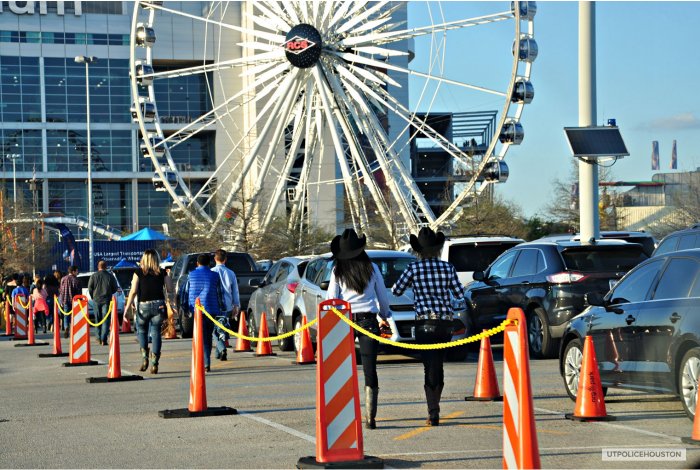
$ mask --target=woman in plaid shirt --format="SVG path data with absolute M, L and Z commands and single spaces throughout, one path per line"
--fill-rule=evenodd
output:
M 409 287 L 413 288 L 416 317 L 416 342 L 423 344 L 433 344 L 451 341 L 453 315 L 451 303 L 451 294 L 456 298 L 464 298 L 464 289 L 460 283 L 454 265 L 439 258 L 445 239 L 443 232 L 435 233 L 431 228 L 423 227 L 417 237 L 411 233 L 410 242 L 413 249 L 419 256 L 419 260 L 410 264 L 392 288 L 392 293 L 397 296 L 402 294 Z M 424 366 L 424 387 L 429 415 L 426 424 L 433 426 L 439 425 L 439 404 L 444 384 L 444 375 L 443 366 L 445 349 L 421 350 L 422 359 Z

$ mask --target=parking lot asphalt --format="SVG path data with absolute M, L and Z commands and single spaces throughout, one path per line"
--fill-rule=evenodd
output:
M 68 358 L 38 358 L 37 353 L 52 351 L 50 346 L 17 349 L 9 339 L 0 337 L 0 468 L 294 468 L 299 458 L 315 454 L 315 366 L 293 366 L 294 354 L 276 351 L 278 356 L 255 358 L 252 353 L 231 353 L 225 363 L 212 358 L 212 372 L 205 376 L 208 406 L 231 406 L 240 413 L 232 416 L 164 420 L 157 415 L 160 410 L 188 407 L 191 341 L 181 339 L 164 341 L 159 374 L 137 372 L 141 356 L 133 334 L 121 335 L 121 359 L 123 374 L 143 374 L 144 381 L 100 384 L 86 383 L 86 378 L 107 376 L 108 347 L 98 346 L 92 337 L 92 357 L 99 365 L 69 368 L 61 366 Z M 440 427 L 425 427 L 426 408 L 422 385 L 422 364 L 414 358 L 397 354 L 380 355 L 378 368 L 380 388 L 377 430 L 364 430 L 364 454 L 382 457 L 387 468 L 502 468 L 502 402 L 464 402 L 475 385 L 477 355 L 471 355 L 464 363 L 446 363 Z M 677 397 L 613 390 L 606 396 L 607 412 L 617 418 L 614 422 L 583 423 L 566 420 L 562 415 L 573 411 L 574 403 L 566 396 L 556 360 L 536 360 L 530 366 L 542 468 L 689 468 L 700 463 L 700 448 L 680 442 L 682 437 L 691 436 L 692 426 Z M 602 451 L 609 448 L 686 449 L 686 461 L 603 461 Z M 499 345 L 494 345 L 495 366 L 502 385 L 502 363 Z M 51 343 L 51 334 L 37 336 Z M 360 365 L 359 380 L 363 387 Z

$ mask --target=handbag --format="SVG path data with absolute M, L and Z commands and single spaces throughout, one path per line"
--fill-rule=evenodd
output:
M 452 321 L 435 319 L 427 319 L 423 320 L 415 320 L 415 334 L 416 342 L 422 344 L 432 344 L 450 341 L 454 330 Z

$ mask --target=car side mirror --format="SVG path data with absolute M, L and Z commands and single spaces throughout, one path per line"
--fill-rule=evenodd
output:
M 597 292 L 589 292 L 585 294 L 585 300 L 588 305 L 602 307 L 606 307 L 604 297 L 601 293 Z
M 330 283 L 329 281 L 324 281 L 320 283 L 320 288 L 325 291 L 327 291 Z
M 484 281 L 485 277 L 485 275 L 483 271 L 475 271 L 473 274 L 473 279 L 476 281 Z
M 249 280 L 249 286 L 252 287 L 256 288 L 263 287 L 265 283 L 263 282 L 265 281 L 258 278 L 254 278 Z

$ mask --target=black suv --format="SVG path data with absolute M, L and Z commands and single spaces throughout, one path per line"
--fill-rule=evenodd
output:
M 643 231 L 600 231 L 600 239 L 612 239 L 623 240 L 630 243 L 637 243 L 641 245 L 648 256 L 652 256 L 656 246 L 656 241 L 652 235 Z M 564 241 L 568 240 L 575 241 L 580 241 L 580 236 L 579 232 L 574 234 L 557 234 L 549 235 L 538 240 L 539 241 Z
M 471 332 L 479 332 L 485 328 L 495 327 L 505 319 L 508 309 L 512 307 L 521 307 L 527 316 L 530 353 L 538 358 L 557 356 L 558 344 L 567 322 L 585 308 L 584 295 L 589 292 L 599 292 L 604 295 L 610 288 L 611 282 L 620 279 L 626 272 L 648 258 L 641 245 L 614 240 L 600 240 L 593 244 L 585 244 L 575 241 L 538 241 L 521 244 L 505 252 L 484 272 L 475 272 L 474 277 L 475 281 L 467 286 L 467 297 L 470 308 Z
M 668 235 L 660 242 L 653 255 L 655 256 L 681 250 L 696 248 L 700 248 L 700 224 L 696 224 L 688 228 L 674 232 Z

